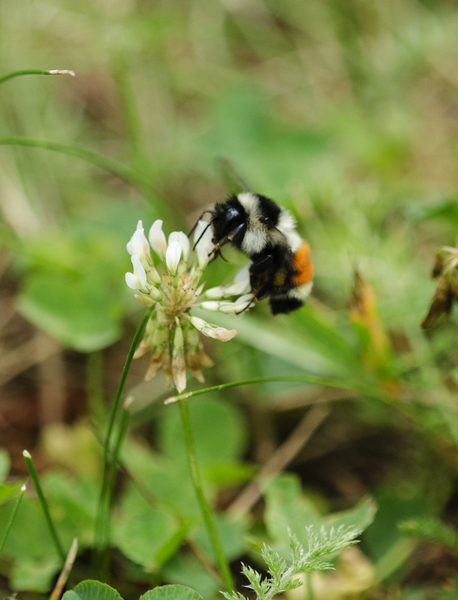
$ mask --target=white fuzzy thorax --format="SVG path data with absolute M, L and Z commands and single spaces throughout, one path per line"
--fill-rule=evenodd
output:
M 249 256 L 254 254 L 263 250 L 269 240 L 280 245 L 286 245 L 290 247 L 292 252 L 296 252 L 302 244 L 302 240 L 295 230 L 295 220 L 292 214 L 287 210 L 282 207 L 277 228 L 277 233 L 275 230 L 268 232 L 265 225 L 260 220 L 262 214 L 257 196 L 249 192 L 245 192 L 238 195 L 238 199 L 246 211 L 248 220 L 247 228 L 242 245 L 242 251 Z

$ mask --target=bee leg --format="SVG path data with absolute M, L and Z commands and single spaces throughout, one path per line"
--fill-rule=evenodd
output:
M 252 290 L 253 295 L 256 301 L 260 301 L 264 299 L 270 295 L 272 291 L 272 285 L 271 283 L 267 281 L 256 290 Z
M 211 254 L 219 253 L 221 247 L 231 242 L 244 235 L 246 228 L 246 223 L 241 223 L 226 236 L 217 242 L 214 247 Z

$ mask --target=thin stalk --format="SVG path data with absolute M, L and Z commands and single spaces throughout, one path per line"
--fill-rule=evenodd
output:
M 74 563 L 77 554 L 78 546 L 78 540 L 74 538 L 63 568 L 60 574 L 56 584 L 53 591 L 50 596 L 49 600 L 59 600 L 65 585 L 67 581 Z
M 104 518 L 102 525 L 101 538 L 103 546 L 102 566 L 102 570 L 105 575 L 109 573 L 109 549 L 111 533 L 110 528 L 110 512 L 118 467 L 119 463 L 119 458 L 121 446 L 124 439 L 130 414 L 130 408 L 133 401 L 133 397 L 129 396 L 124 403 L 119 425 L 118 433 L 115 440 L 113 450 L 107 481 L 107 488 L 105 502 Z M 106 582 L 106 576 L 102 579 Z
M 63 547 L 59 539 L 53 522 L 50 515 L 48 507 L 33 461 L 31 454 L 27 450 L 23 450 L 23 455 L 40 501 L 43 509 L 50 533 L 56 549 L 63 562 L 65 561 L 66 557 Z
M 194 488 L 201 510 L 204 521 L 221 573 L 224 584 L 227 592 L 234 591 L 234 585 L 232 575 L 217 531 L 212 513 L 204 494 L 197 460 L 188 404 L 186 399 L 180 399 L 179 403 L 180 411 L 185 437 L 189 467 Z
M 125 181 L 142 191 L 147 187 L 147 183 L 142 176 L 123 164 L 105 156 L 74 146 L 43 140 L 27 138 L 0 138 L 0 145 L 9 145 L 35 147 L 41 148 L 77 157 L 87 161 L 103 169 L 116 175 Z
M 340 380 L 335 380 L 313 376 L 274 376 L 270 377 L 264 377 L 227 383 L 214 386 L 177 395 L 164 400 L 164 404 L 168 404 L 211 392 L 233 387 L 258 383 L 277 382 L 297 382 L 325 386 L 352 391 L 356 393 L 362 394 L 380 399 L 384 398 L 383 394 L 376 388 L 372 388 L 362 385 L 350 383 Z
M 68 75 L 75 76 L 75 72 L 68 70 L 49 70 L 29 69 L 21 70 L 9 73 L 5 75 L 0 77 L 0 84 L 4 82 L 13 78 L 25 75 Z
M 90 413 L 92 417 L 99 427 L 102 422 L 105 412 L 103 386 L 103 353 L 101 350 L 92 352 L 87 355 L 86 374 L 86 380 L 87 396 Z
M 17 513 L 23 497 L 26 490 L 26 485 L 24 484 L 21 488 L 10 516 L 6 529 L 2 542 L 0 544 L 0 553 L 2 552 L 8 537 Z
M 103 541 L 102 537 L 104 514 L 106 504 L 106 500 L 108 477 L 108 467 L 111 439 L 114 423 L 117 415 L 121 397 L 134 354 L 142 335 L 147 322 L 153 309 L 149 309 L 145 314 L 137 329 L 132 342 L 123 370 L 114 403 L 112 409 L 108 426 L 105 440 L 102 465 L 102 483 L 99 498 L 95 534 L 95 543 L 96 549 L 99 553 L 103 548 Z
M 307 593 L 307 600 L 314 600 L 314 595 L 312 582 L 310 573 L 305 573 L 306 577 Z

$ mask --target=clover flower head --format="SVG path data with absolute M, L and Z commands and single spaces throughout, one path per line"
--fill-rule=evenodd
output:
M 150 379 L 162 368 L 169 383 L 173 382 L 180 394 L 186 387 L 186 368 L 200 381 L 204 382 L 201 366 L 212 366 L 212 362 L 204 350 L 200 334 L 221 341 L 228 341 L 237 335 L 235 329 L 230 330 L 214 325 L 190 313 L 194 307 L 231 314 L 238 314 L 250 308 L 254 302 L 253 295 L 249 292 L 249 274 L 247 268 L 241 271 L 230 285 L 222 285 L 204 292 L 204 285 L 200 281 L 213 249 L 212 232 L 207 223 L 199 221 L 194 236 L 194 247 L 183 232 L 172 232 L 167 239 L 162 230 L 162 220 L 157 220 L 152 225 L 146 238 L 142 222 L 138 222 L 137 229 L 127 245 L 134 271 L 126 273 L 126 283 L 128 287 L 138 292 L 135 297 L 146 305 L 154 308 L 146 326 L 143 338 L 136 351 L 135 358 L 151 352 L 151 361 L 145 378 Z M 151 248 L 161 262 L 156 269 Z

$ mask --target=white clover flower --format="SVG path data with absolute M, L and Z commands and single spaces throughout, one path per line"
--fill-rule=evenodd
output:
M 254 304 L 253 295 L 244 293 L 250 288 L 248 268 L 241 271 L 230 285 L 213 288 L 205 293 L 200 280 L 209 260 L 209 256 L 213 249 L 212 232 L 207 223 L 201 221 L 197 224 L 193 248 L 184 232 L 172 232 L 167 240 L 162 228 L 162 220 L 156 220 L 150 229 L 147 241 L 141 220 L 127 247 L 133 266 L 133 273 L 126 273 L 126 284 L 138 293 L 134 296 L 145 305 L 153 307 L 152 314 L 146 326 L 144 335 L 134 356 L 139 357 L 151 351 L 151 361 L 145 379 L 151 379 L 161 368 L 169 382 L 173 381 L 180 394 L 186 387 L 186 369 L 190 371 L 199 381 L 204 382 L 201 366 L 212 366 L 212 361 L 205 353 L 199 333 L 220 341 L 227 341 L 236 336 L 236 329 L 229 330 L 209 323 L 203 319 L 191 314 L 192 307 L 232 314 L 241 314 Z M 158 272 L 153 263 L 151 248 L 160 257 L 162 266 Z

